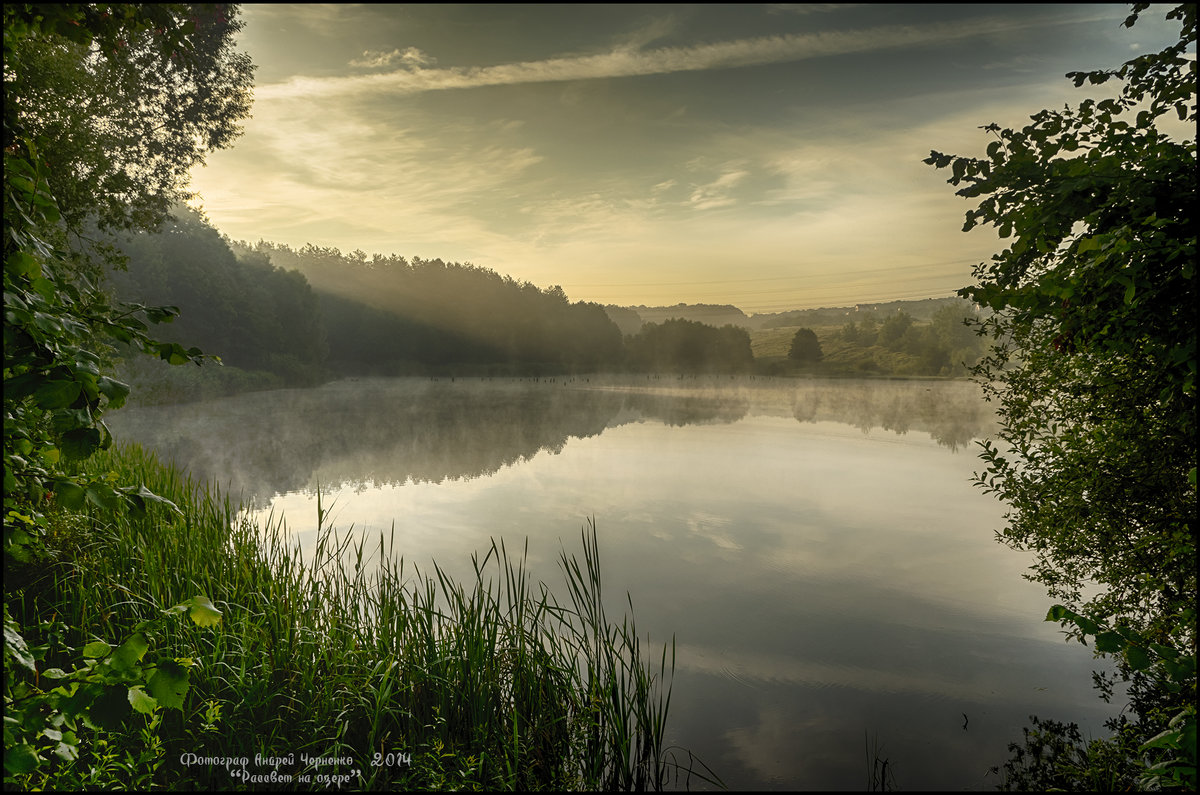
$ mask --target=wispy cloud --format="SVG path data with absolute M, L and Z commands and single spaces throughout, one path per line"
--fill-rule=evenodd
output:
M 852 8 L 856 4 L 832 3 L 805 3 L 793 4 L 781 3 L 779 4 L 770 4 L 766 7 L 769 13 L 789 13 L 803 15 L 832 12 L 846 8 Z
M 729 192 L 737 185 L 750 173 L 741 169 L 731 168 L 712 181 L 702 185 L 695 186 L 688 200 L 688 204 L 698 210 L 704 210 L 727 206 L 734 204 L 736 199 Z
M 415 47 L 409 47 L 404 50 L 394 49 L 390 52 L 370 51 L 364 51 L 361 57 L 349 61 L 351 67 L 374 68 L 390 66 L 398 62 L 404 67 L 411 69 L 424 67 L 432 64 L 437 61 Z
M 679 47 L 638 50 L 625 46 L 604 53 L 468 68 L 425 68 L 419 63 L 405 63 L 405 68 L 381 74 L 316 78 L 299 76 L 288 81 L 257 87 L 256 99 L 301 98 L 362 92 L 386 92 L 403 94 L 502 85 L 640 76 L 794 62 L 819 57 L 943 43 L 968 37 L 1017 31 L 1034 24 L 1026 18 L 1014 19 L 984 18 L 969 21 L 918 26 L 890 25 L 857 30 L 769 36 Z M 1042 26 L 1054 23 L 1041 18 L 1036 24 Z

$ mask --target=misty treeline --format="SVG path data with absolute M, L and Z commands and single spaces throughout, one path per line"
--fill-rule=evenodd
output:
M 677 372 L 683 374 L 716 373 L 742 373 L 752 371 L 754 363 L 749 334 L 744 328 L 728 325 L 719 328 L 696 321 L 680 318 L 672 318 L 659 323 L 646 323 L 638 334 L 626 337 L 626 364 L 628 369 L 637 372 Z
M 953 301 L 945 304 L 934 311 L 928 323 L 919 325 L 913 316 L 902 310 L 889 313 L 879 319 L 876 313 L 867 313 L 857 321 L 849 320 L 840 329 L 837 336 L 843 342 L 855 348 L 866 349 L 877 347 L 893 353 L 906 354 L 908 358 L 901 369 L 912 374 L 933 375 L 961 375 L 978 361 L 985 351 L 985 341 L 963 322 L 964 314 L 969 312 L 964 301 Z
M 730 326 L 721 329 L 684 319 L 644 324 L 639 332 L 625 337 L 600 304 L 569 301 L 559 286 L 544 289 L 473 265 L 398 256 L 369 256 L 308 245 L 298 250 L 271 242 L 229 242 L 198 213 L 181 206 L 158 232 L 141 232 L 119 238 L 118 245 L 128 261 L 110 275 L 110 286 L 119 299 L 180 307 L 180 317 L 161 335 L 168 341 L 186 342 L 221 358 L 227 389 L 313 384 L 328 378 L 361 375 L 539 375 L 628 370 L 692 373 L 745 372 L 754 365 L 747 331 Z
M 164 340 L 195 346 L 220 358 L 225 367 L 181 370 L 139 357 L 126 357 L 122 375 L 136 384 L 141 402 L 161 402 L 255 389 L 311 385 L 336 377 L 416 375 L 476 375 L 523 376 L 601 372 L 696 374 L 783 373 L 793 371 L 768 357 L 756 363 L 749 332 L 742 322 L 716 327 L 714 320 L 736 319 L 741 310 L 728 306 L 619 307 L 569 301 L 559 286 L 543 289 L 481 267 L 439 260 L 363 254 L 307 245 L 297 250 L 282 244 L 231 242 L 195 211 L 178 206 L 174 218 L 157 231 L 128 234 L 117 241 L 127 266 L 110 274 L 110 288 L 123 301 L 180 307 L 174 324 L 161 327 Z M 768 318 L 767 327 L 789 320 L 838 321 L 838 326 L 817 325 L 825 358 L 814 371 L 833 374 L 960 375 L 982 354 L 981 339 L 961 322 L 970 309 L 959 299 L 907 303 L 913 314 L 888 306 L 860 307 L 849 320 L 846 310 L 808 310 Z

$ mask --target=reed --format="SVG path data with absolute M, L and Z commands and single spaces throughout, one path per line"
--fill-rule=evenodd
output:
M 511 558 L 502 539 L 473 559 L 474 579 L 457 583 L 436 564 L 427 576 L 394 557 L 395 529 L 371 542 L 358 534 L 329 527 L 321 500 L 315 545 L 307 554 L 298 547 L 283 518 L 273 515 L 260 526 L 245 518 L 237 501 L 131 445 L 89 459 L 89 471 L 110 472 L 118 482 L 141 483 L 180 506 L 179 515 L 155 506 L 145 518 L 91 516 L 62 524 L 58 563 L 47 569 L 47 581 L 23 591 L 27 627 L 52 614 L 79 633 L 67 643 L 76 648 L 96 638 L 118 642 L 140 622 L 195 594 L 208 595 L 225 616 L 218 631 L 180 621 L 154 640 L 172 656 L 197 660 L 183 712 L 170 710 L 153 726 L 134 725 L 120 742 L 140 748 L 150 730 L 157 749 L 137 772 L 114 768 L 107 784 L 226 789 L 245 786 L 222 765 L 186 765 L 189 753 L 201 758 L 274 757 L 285 761 L 249 772 L 348 776 L 346 786 L 365 789 L 660 789 L 693 777 L 719 785 L 719 780 L 686 750 L 664 747 L 675 642 L 650 658 L 640 642 L 630 600 L 619 622 L 610 621 L 602 601 L 599 550 L 593 521 L 582 528 L 582 556 L 560 552 L 567 598 L 560 601 L 543 582 L 532 583 L 525 564 L 528 548 Z M 64 789 L 78 782 L 80 765 L 62 765 L 50 778 L 29 784 Z M 319 765 L 310 760 L 348 760 Z

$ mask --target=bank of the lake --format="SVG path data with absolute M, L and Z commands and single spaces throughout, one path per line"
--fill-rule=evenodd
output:
M 50 543 L 55 559 L 26 570 L 11 605 L 31 646 L 47 645 L 44 669 L 79 667 L 83 646 L 101 639 L 115 647 L 140 632 L 149 633 L 146 663 L 160 656 L 185 662 L 191 677 L 182 710 L 161 709 L 152 717 L 127 709 L 121 730 L 81 729 L 80 757 L 10 782 L 24 789 L 229 789 L 290 787 L 376 789 L 659 789 L 675 783 L 689 757 L 662 744 L 674 661 L 670 643 L 647 644 L 630 617 L 608 616 L 599 600 L 601 574 L 595 533 L 589 528 L 562 561 L 566 577 L 548 591 L 529 579 L 521 553 L 499 541 L 476 560 L 475 579 L 457 583 L 436 568 L 423 578 L 393 559 L 386 543 L 368 544 L 323 525 L 315 545 L 303 555 L 290 543 L 280 521 L 252 522 L 228 496 L 130 444 L 88 459 L 88 471 L 147 487 L 179 508 L 152 506 L 145 518 L 92 513 L 60 513 Z M 186 620 L 167 620 L 152 634 L 141 624 L 197 594 L 208 597 L 223 616 L 218 627 L 199 627 Z

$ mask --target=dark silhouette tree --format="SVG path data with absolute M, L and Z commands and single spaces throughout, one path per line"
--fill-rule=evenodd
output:
M 788 358 L 799 363 L 808 364 L 819 362 L 824 356 L 818 339 L 814 331 L 808 328 L 799 328 L 794 335 L 788 353 Z

